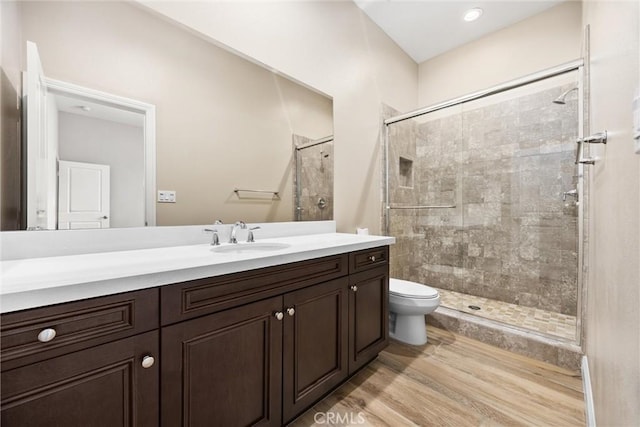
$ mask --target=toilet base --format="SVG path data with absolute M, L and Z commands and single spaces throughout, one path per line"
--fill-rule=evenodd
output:
M 396 313 L 391 312 L 389 318 L 389 333 L 390 337 L 410 345 L 423 345 L 427 343 L 427 338 L 425 318 L 425 314 L 415 315 L 399 315 Z

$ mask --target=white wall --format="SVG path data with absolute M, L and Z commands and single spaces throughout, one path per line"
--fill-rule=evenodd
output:
M 486 88 L 579 58 L 581 54 L 582 39 L 581 8 L 582 3 L 578 1 L 567 1 L 539 14 L 450 51 L 424 62 L 419 65 L 419 106 L 427 106 Z
M 588 303 L 585 322 L 585 341 L 593 389 L 597 426 L 625 426 L 638 425 L 640 416 L 640 155 L 634 154 L 632 147 L 632 121 L 631 106 L 634 93 L 640 86 L 640 7 L 638 1 L 585 1 L 584 6 L 584 23 L 591 26 L 591 132 L 609 130 L 609 139 L 606 147 L 594 146 L 595 153 L 600 159 L 591 169 L 590 225 L 589 230 L 590 244 L 588 286 Z
M 372 232 L 380 231 L 381 195 L 381 178 L 379 137 L 381 102 L 403 111 L 417 108 L 417 65 L 350 1 L 232 2 L 190 2 L 160 1 L 144 3 L 147 7 L 243 54 L 331 95 L 334 101 L 335 169 L 335 217 L 339 231 L 354 232 L 357 226 L 369 227 Z
M 59 140 L 59 159 L 63 160 L 110 165 L 110 227 L 114 228 L 123 227 L 139 227 L 144 226 L 145 220 L 144 197 L 144 149 L 143 128 L 64 112 L 60 112 L 58 132 Z

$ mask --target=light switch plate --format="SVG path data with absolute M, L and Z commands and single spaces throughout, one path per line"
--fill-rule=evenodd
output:
M 176 203 L 176 191 L 170 190 L 159 190 L 158 192 L 158 196 L 157 201 L 160 203 Z

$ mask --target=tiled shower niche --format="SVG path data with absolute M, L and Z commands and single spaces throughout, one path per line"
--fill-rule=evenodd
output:
M 578 125 L 578 103 L 576 97 L 568 97 L 564 106 L 552 102 L 558 95 L 576 85 L 565 80 L 555 86 L 548 83 L 536 88 L 495 96 L 389 125 L 389 151 L 390 205 L 395 206 L 432 206 L 424 209 L 391 209 L 389 220 L 389 235 L 396 237 L 397 243 L 391 248 L 391 276 L 423 283 L 440 289 L 576 317 L 578 289 L 578 208 L 573 198 L 562 199 L 563 192 L 577 188 L 577 169 L 574 163 Z M 406 188 L 402 158 L 412 160 L 413 188 Z M 384 118 L 398 115 L 397 111 L 385 107 Z

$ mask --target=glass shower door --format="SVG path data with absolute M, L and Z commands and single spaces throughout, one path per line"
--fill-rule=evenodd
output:
M 333 185 L 334 181 L 333 164 L 333 138 L 328 138 L 318 141 L 313 141 L 299 138 L 297 146 L 294 138 L 295 164 L 295 181 L 294 185 L 295 197 L 295 220 L 300 221 L 316 221 L 333 219 Z
M 577 341 L 579 232 L 581 176 L 575 162 L 576 139 L 579 134 L 578 71 L 573 71 L 493 95 L 390 124 L 388 156 L 389 191 L 388 234 L 397 238 L 391 254 L 391 276 L 419 282 L 439 289 L 443 306 L 537 333 L 571 341 Z

